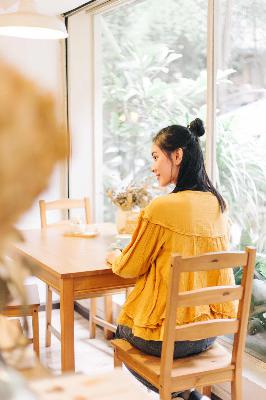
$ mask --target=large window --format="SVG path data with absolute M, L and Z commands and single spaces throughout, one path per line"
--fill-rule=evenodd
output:
M 266 3 L 262 0 L 251 1 L 245 0 L 234 1 L 176 0 L 137 0 L 133 1 L 114 1 L 94 9 L 92 4 L 88 14 L 71 18 L 69 23 L 70 35 L 76 34 L 76 41 L 70 48 L 71 61 L 75 68 L 68 68 L 74 82 L 70 91 L 71 102 L 70 112 L 74 149 L 79 147 L 75 161 L 72 157 L 70 193 L 73 197 L 82 195 L 86 186 L 93 188 L 89 194 L 94 199 L 93 206 L 97 221 L 109 221 L 114 219 L 114 208 L 105 194 L 107 189 L 115 189 L 121 185 L 132 182 L 139 183 L 149 176 L 151 138 L 160 128 L 173 123 L 187 124 L 194 116 L 199 116 L 206 121 L 206 109 L 208 113 L 208 125 L 216 119 L 216 136 L 210 129 L 207 133 L 206 152 L 209 160 L 215 160 L 214 177 L 217 185 L 229 204 L 231 220 L 231 248 L 242 249 L 248 244 L 256 246 L 258 253 L 248 331 L 247 350 L 257 357 L 265 361 L 266 347 L 266 174 L 266 125 L 264 116 L 266 107 L 266 29 Z M 213 95 L 212 88 L 207 87 L 207 59 L 209 83 L 216 81 L 214 96 L 217 103 L 206 100 L 206 92 Z M 207 33 L 213 34 L 214 42 L 207 45 Z M 235 273 L 237 283 L 241 276 L 241 271 L 236 268 Z M 213 20 L 208 13 L 213 11 L 212 6 L 216 9 Z M 78 176 L 81 183 L 79 188 L 75 189 Z M 81 96 L 83 100 L 81 107 L 79 100 Z
M 242 250 L 247 244 L 256 246 L 258 254 L 253 288 L 253 292 L 248 331 L 247 350 L 266 362 L 266 156 L 266 126 L 265 121 L 266 99 L 266 32 L 265 28 L 266 12 L 266 3 L 262 0 L 251 2 L 247 0 L 233 1 L 220 1 L 219 35 L 223 40 L 219 41 L 218 56 L 218 76 L 223 77 L 217 86 L 217 134 L 216 147 L 217 169 L 217 182 L 220 189 L 230 204 L 232 247 Z M 241 271 L 236 270 L 236 281 L 240 279 Z
M 98 109 L 97 115 L 102 119 L 101 129 L 97 134 L 97 144 L 96 153 L 101 155 L 102 172 L 98 176 L 98 184 L 95 189 L 99 191 L 97 204 L 102 207 L 104 220 L 108 221 L 114 218 L 113 207 L 104 194 L 108 188 L 115 189 L 123 183 L 139 183 L 148 178 L 150 174 L 151 157 L 150 152 L 152 136 L 161 128 L 174 123 L 187 124 L 196 115 L 205 118 L 206 86 L 207 1 L 202 0 L 193 1 L 171 0 L 144 0 L 132 2 L 101 14 L 95 18 L 95 31 L 99 41 L 95 49 L 97 59 L 102 61 L 97 66 L 96 105 Z

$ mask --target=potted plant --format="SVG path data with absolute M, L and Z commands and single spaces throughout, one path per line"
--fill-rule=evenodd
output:
M 107 191 L 107 195 L 111 200 L 113 204 L 117 206 L 116 220 L 117 230 L 119 234 L 132 234 L 136 226 L 140 210 L 147 206 L 151 200 L 151 195 L 145 186 L 134 186 L 129 185 L 117 191 L 114 191 L 110 189 Z

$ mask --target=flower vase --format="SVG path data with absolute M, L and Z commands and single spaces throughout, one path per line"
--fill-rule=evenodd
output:
M 119 234 L 132 234 L 136 228 L 139 214 L 139 211 L 131 210 L 123 210 L 120 208 L 118 208 L 116 214 L 116 224 L 117 230 Z

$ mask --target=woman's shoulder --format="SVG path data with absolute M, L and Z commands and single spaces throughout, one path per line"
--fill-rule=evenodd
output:
M 151 210 L 155 208 L 155 209 L 159 207 L 163 206 L 169 202 L 171 197 L 171 194 L 166 194 L 168 195 L 161 195 L 153 199 L 145 209 L 149 209 Z
M 143 211 L 143 217 L 152 223 L 158 224 L 177 232 L 187 234 L 201 236 L 220 236 L 224 234 L 227 222 L 226 213 L 221 213 L 220 207 L 216 197 L 211 193 L 207 192 L 187 191 L 177 192 L 155 198 Z
M 182 197 L 183 197 L 181 193 L 172 193 L 165 195 L 159 196 L 153 199 L 149 205 L 145 208 L 144 212 L 144 216 L 148 217 L 146 218 L 151 218 L 156 216 L 157 219 L 161 217 L 164 217 L 173 212 L 173 206 L 176 211 L 176 205 L 181 205 L 182 201 Z
M 144 209 L 148 211 L 149 212 L 157 211 L 163 207 L 172 206 L 176 207 L 177 205 L 181 206 L 182 204 L 187 202 L 188 198 L 186 197 L 190 196 L 190 197 L 195 195 L 191 192 L 187 191 L 181 191 L 183 192 L 171 193 L 166 195 L 162 195 L 157 197 L 153 199 L 149 205 Z

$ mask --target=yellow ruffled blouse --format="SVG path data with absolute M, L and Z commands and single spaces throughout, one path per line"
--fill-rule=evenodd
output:
M 175 252 L 185 256 L 193 256 L 208 252 L 228 250 L 228 242 L 227 212 L 221 213 L 218 201 L 214 195 L 208 192 L 188 191 L 183 191 L 162 196 L 155 199 L 141 212 L 136 229 L 129 244 L 115 260 L 112 267 L 114 273 L 125 278 L 138 278 L 135 286 L 126 301 L 119 316 L 118 323 L 130 327 L 134 335 L 147 340 L 162 340 L 163 336 L 168 276 L 171 254 Z M 229 302 L 221 304 L 214 304 L 191 307 L 180 307 L 177 312 L 177 324 L 186 324 L 192 322 L 217 318 L 236 318 L 236 302 Z M 187 291 L 209 286 L 234 284 L 234 278 L 232 269 L 207 271 L 183 273 L 180 291 Z

